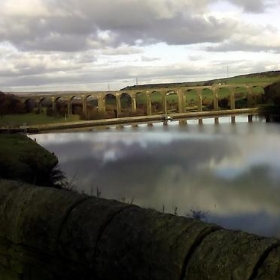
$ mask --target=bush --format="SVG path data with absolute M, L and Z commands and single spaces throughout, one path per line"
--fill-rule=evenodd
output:
M 20 161 L 25 164 L 27 168 L 22 178 L 25 182 L 40 186 L 46 186 L 51 187 L 62 188 L 66 183 L 66 178 L 64 174 L 58 167 L 58 160 L 54 166 L 47 165 L 44 159 L 35 154 L 29 154 L 20 158 Z
M 46 111 L 46 115 L 50 117 L 53 117 L 55 114 L 54 110 L 51 108 L 47 108 Z
M 219 103 L 219 107 L 222 109 L 229 109 L 229 99 L 226 97 L 221 99 L 217 102 Z
M 196 210 L 191 209 L 187 214 L 186 212 L 186 217 L 194 219 L 201 221 L 205 221 L 206 223 L 207 219 L 208 211 Z

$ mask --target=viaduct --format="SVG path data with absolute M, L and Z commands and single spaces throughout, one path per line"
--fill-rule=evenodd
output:
M 246 92 L 247 102 L 247 107 L 252 108 L 252 99 L 255 89 L 261 90 L 263 92 L 268 83 L 256 83 L 254 84 L 234 84 L 226 85 L 222 84 L 211 86 L 198 86 L 174 88 L 160 88 L 146 91 L 140 90 L 129 90 L 101 92 L 91 92 L 87 91 L 81 92 L 32 92 L 28 93 L 24 92 L 20 93 L 10 92 L 11 93 L 17 95 L 21 102 L 27 102 L 32 99 L 37 105 L 40 110 L 43 100 L 51 100 L 52 108 L 56 112 L 56 105 L 59 100 L 67 101 L 67 111 L 70 116 L 72 113 L 72 103 L 77 99 L 81 101 L 84 115 L 87 115 L 87 105 L 90 100 L 95 100 L 97 105 L 98 113 L 106 113 L 106 100 L 108 96 L 114 97 L 116 104 L 116 117 L 120 117 L 122 110 L 121 100 L 124 95 L 130 99 L 131 112 L 136 112 L 139 105 L 137 102 L 137 98 L 140 94 L 146 101 L 146 115 L 152 115 L 152 103 L 153 95 L 156 94 L 160 96 L 160 101 L 163 114 L 168 114 L 167 103 L 167 96 L 171 95 L 175 96 L 177 103 L 177 113 L 186 113 L 186 104 L 189 92 L 195 92 L 196 96 L 196 103 L 198 112 L 203 111 L 203 95 L 206 90 L 212 97 L 214 110 L 218 110 L 219 94 L 221 90 L 228 91 L 228 95 L 230 98 L 230 109 L 234 111 L 235 107 L 236 95 L 241 89 Z

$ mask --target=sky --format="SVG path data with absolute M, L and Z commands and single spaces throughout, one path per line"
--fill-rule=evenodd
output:
M 33 91 L 82 90 L 97 91 L 118 90 L 124 87 L 139 84 L 199 81 L 280 69 L 280 0 L 132 0 L 0 0 L 0 91 Z

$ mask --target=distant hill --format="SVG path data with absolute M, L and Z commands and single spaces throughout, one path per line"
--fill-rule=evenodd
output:
M 249 78 L 254 77 L 258 78 L 259 77 L 264 77 L 271 78 L 278 77 L 279 79 L 280 75 L 280 70 L 276 70 L 278 71 L 271 71 L 256 73 L 249 74 L 237 76 L 235 77 L 247 77 Z
M 209 86 L 217 84 L 236 84 L 264 82 L 269 82 L 273 83 L 279 81 L 280 81 L 280 70 L 276 71 L 270 71 L 257 73 L 253 73 L 249 74 L 236 76 L 227 78 L 216 79 L 205 81 L 190 82 L 172 83 L 152 84 L 148 84 L 128 86 L 124 88 L 121 89 L 121 91 L 126 90 L 140 90 L 158 88 L 168 88 L 180 87 L 203 86 Z

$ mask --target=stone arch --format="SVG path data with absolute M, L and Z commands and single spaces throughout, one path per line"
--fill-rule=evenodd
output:
M 98 109 L 98 97 L 94 94 L 88 94 L 84 96 L 84 108 L 86 111 L 87 119 L 96 119 L 99 112 Z
M 166 113 L 178 113 L 179 111 L 179 102 L 180 102 L 177 91 L 171 89 L 164 93 L 164 96 L 166 100 Z
M 212 87 L 206 87 L 201 90 L 202 106 L 202 111 L 207 110 L 211 110 L 215 108 L 215 95 L 216 93 L 214 88 Z
M 194 88 L 188 88 L 183 92 L 185 103 L 186 112 L 187 111 L 195 111 L 197 110 L 197 106 L 198 100 L 197 102 L 198 97 L 197 94 L 197 90 Z
M 106 93 L 104 97 L 105 103 L 105 110 L 107 117 L 111 118 L 115 118 L 118 117 L 117 101 L 117 97 L 116 94 L 112 93 Z
M 264 86 L 256 85 L 251 85 L 253 86 L 248 86 L 249 90 L 248 97 L 248 106 L 250 107 L 254 107 L 263 103 L 264 101 L 264 95 L 265 93 Z
M 34 98 L 29 98 L 25 99 L 23 103 L 25 108 L 26 112 L 29 113 L 33 111 L 37 108 L 38 108 L 38 103 L 36 99 Z
M 133 101 L 132 97 L 129 93 L 125 92 L 122 92 L 120 96 L 121 113 L 122 116 L 129 116 L 132 110 L 132 105 Z
M 248 106 L 248 88 L 245 87 L 247 86 L 239 85 L 241 86 L 236 86 L 232 87 L 232 90 L 234 94 L 235 100 L 235 105 L 236 109 L 247 108 Z
M 157 90 L 150 92 L 151 108 L 151 114 L 158 114 L 162 113 L 163 109 L 162 103 L 163 95 L 161 91 L 155 91 Z
M 217 100 L 218 104 L 218 109 L 225 110 L 227 110 L 231 108 L 231 103 L 232 93 L 229 87 L 225 86 L 217 86 L 216 89 L 216 91 L 218 99 Z
M 52 102 L 51 97 L 43 96 L 45 97 L 43 97 L 39 99 L 39 103 L 40 103 L 42 107 L 50 107 L 52 106 Z
M 66 98 L 65 100 L 65 96 L 59 95 L 61 96 L 52 97 L 52 99 L 53 105 L 52 103 L 54 114 L 59 116 L 62 117 L 66 116 L 68 113 L 68 104 Z
M 132 98 L 133 98 L 133 95 L 131 93 L 127 92 L 121 92 L 120 98 L 121 100 L 121 104 L 123 108 L 130 107 Z
M 39 113 L 43 113 L 47 115 L 50 111 L 51 110 L 53 109 L 53 103 L 51 97 L 52 96 L 44 96 L 38 99 L 38 104 L 37 102 L 38 110 L 41 112 Z
M 147 104 L 148 100 L 147 93 L 145 92 L 139 91 L 141 92 L 136 92 L 135 96 L 136 100 L 136 114 L 139 115 L 147 115 Z
M 78 115 L 82 116 L 83 112 L 84 114 L 84 109 L 83 98 L 82 96 L 77 94 L 78 95 L 73 95 L 68 97 L 68 114 L 70 115 L 75 114 L 73 115 Z
M 96 95 L 92 94 L 89 94 L 85 96 L 85 97 L 87 104 L 93 107 L 98 107 L 98 97 Z

